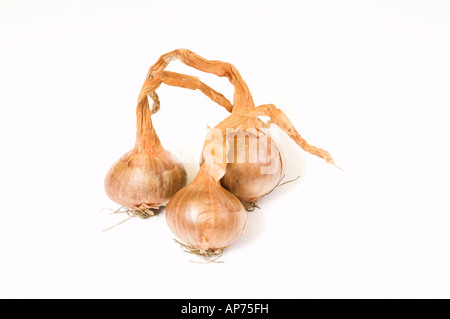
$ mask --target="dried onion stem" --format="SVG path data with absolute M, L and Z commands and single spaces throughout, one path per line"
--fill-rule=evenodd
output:
M 296 130 L 286 115 L 272 104 L 266 104 L 256 107 L 249 89 L 247 85 L 235 67 L 230 63 L 214 60 L 207 60 L 187 49 L 178 49 L 162 55 L 158 60 L 149 70 L 147 76 L 147 81 L 151 82 L 161 77 L 169 63 L 176 59 L 187 65 L 204 72 L 227 78 L 234 87 L 233 105 L 224 107 L 232 114 L 216 126 L 226 138 L 228 143 L 232 145 L 231 150 L 235 149 L 234 141 L 236 137 L 248 139 L 239 149 L 245 154 L 251 154 L 256 152 L 250 145 L 259 145 L 263 148 L 271 149 L 265 154 L 259 152 L 255 159 L 246 155 L 243 159 L 238 157 L 236 151 L 232 154 L 227 154 L 223 160 L 228 163 L 226 172 L 221 181 L 222 185 L 233 193 L 244 202 L 253 202 L 269 193 L 272 189 L 278 185 L 284 175 L 285 168 L 284 159 L 278 146 L 272 139 L 266 130 L 272 123 L 278 126 L 304 150 L 316 156 L 337 167 L 329 153 L 325 150 L 309 144 Z M 257 116 L 269 116 L 270 120 L 267 124 L 260 120 Z M 214 92 L 210 94 L 215 96 L 221 93 Z M 206 140 L 204 147 L 209 144 Z

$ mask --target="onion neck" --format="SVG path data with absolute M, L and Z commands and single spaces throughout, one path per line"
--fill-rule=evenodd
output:
M 199 170 L 193 182 L 200 183 L 208 183 L 217 184 L 217 186 L 220 182 L 220 179 L 216 180 L 211 174 L 209 170 L 206 165 L 202 165 Z
M 151 118 L 151 112 L 149 107 L 149 103 L 147 98 L 146 98 L 139 102 L 136 110 L 137 122 L 137 130 L 135 147 L 139 152 L 159 150 L 163 148 L 158 137 L 154 129 L 153 124 Z
M 255 106 L 251 93 L 246 83 L 242 78 L 239 72 L 234 66 L 230 64 L 230 71 L 227 75 L 228 79 L 233 85 L 235 89 L 233 99 L 233 106 L 232 113 L 236 113 L 242 111 L 243 109 L 254 108 Z

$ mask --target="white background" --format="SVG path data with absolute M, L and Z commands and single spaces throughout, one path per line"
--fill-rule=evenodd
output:
M 450 47 L 450 1 L 111 1 L 0 1 L 0 297 L 5 298 L 114 298 L 450 298 L 450 171 L 449 167 Z M 346 174 L 303 151 L 276 128 L 271 131 L 278 137 L 288 159 L 286 180 L 301 175 L 298 181 L 282 186 L 259 202 L 261 209 L 249 214 L 248 226 L 242 238 L 224 253 L 221 264 L 197 264 L 173 242 L 163 214 L 149 220 L 132 219 L 108 231 L 101 231 L 127 217 L 109 214 L 103 207 L 118 208 L 104 193 L 103 180 L 110 165 L 134 145 L 136 100 L 148 68 L 164 53 L 177 48 L 187 48 L 206 58 L 233 62 L 250 87 L 256 104 L 274 103 L 284 110 L 306 141 L 328 150 Z M 153 119 L 164 147 L 185 161 L 191 181 L 196 171 L 206 125 L 214 126 L 227 116 L 227 112 L 198 92 L 163 86 L 158 90 L 162 109 Z M 175 60 L 167 69 L 197 76 L 231 100 L 233 90 L 227 80 L 191 70 Z

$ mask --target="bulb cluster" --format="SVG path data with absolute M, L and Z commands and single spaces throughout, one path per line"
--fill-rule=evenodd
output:
M 269 193 L 280 183 L 285 171 L 285 161 L 278 145 L 271 137 L 266 129 L 273 123 L 287 134 L 304 150 L 334 165 L 333 159 L 327 151 L 308 144 L 298 133 L 286 115 L 272 104 L 256 106 L 248 88 L 237 70 L 232 64 L 215 60 L 207 60 L 186 49 L 179 49 L 162 55 L 149 70 L 146 79 L 139 95 L 136 111 L 137 119 L 137 133 L 135 147 L 119 159 L 108 172 L 105 181 L 106 194 L 114 201 L 129 210 L 150 210 L 164 207 L 167 224 L 176 237 L 182 241 L 182 246 L 199 255 L 206 257 L 220 253 L 240 238 L 244 231 L 247 221 L 246 208 L 255 207 L 257 200 Z M 208 136 L 204 143 L 199 171 L 193 181 L 186 186 L 187 175 L 183 165 L 169 152 L 163 148 L 153 126 L 151 116 L 160 109 L 160 102 L 156 90 L 162 83 L 169 85 L 200 91 L 230 112 L 229 116 L 213 128 L 208 130 Z M 201 71 L 227 78 L 234 87 L 233 103 L 202 82 L 198 78 L 165 70 L 169 63 L 176 59 Z M 268 116 L 271 120 L 266 124 L 257 116 Z M 154 101 L 150 108 L 149 97 Z

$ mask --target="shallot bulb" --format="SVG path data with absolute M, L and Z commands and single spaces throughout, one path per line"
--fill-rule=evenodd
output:
M 244 231 L 247 221 L 247 214 L 241 201 L 234 195 L 220 185 L 220 180 L 225 172 L 226 164 L 221 161 L 216 161 L 224 154 L 216 153 L 213 147 L 208 155 L 208 149 L 204 151 L 207 156 L 205 162 L 201 167 L 194 180 L 175 194 L 167 205 L 165 213 L 167 223 L 172 232 L 183 242 L 182 247 L 188 247 L 189 251 L 205 257 L 220 253 L 240 238 Z M 210 144 L 222 143 L 222 137 L 218 143 L 216 139 L 210 140 Z
M 268 193 L 276 187 L 284 176 L 285 172 L 285 159 L 278 145 L 264 128 L 254 129 L 239 129 L 227 135 L 228 142 L 234 150 L 228 152 L 227 157 L 227 164 L 226 172 L 221 180 L 221 185 L 225 188 L 229 190 L 245 203 L 255 202 L 259 198 Z M 248 208 L 252 208 L 251 204 Z
M 176 161 L 171 153 L 163 149 L 156 151 L 139 151 L 136 149 L 132 149 L 118 160 L 109 171 L 105 180 L 105 187 L 107 195 L 114 201 L 121 205 L 132 209 L 153 208 L 158 208 L 166 205 L 171 197 L 180 189 L 186 185 L 186 172 L 182 164 Z
M 153 127 L 151 119 L 151 111 L 149 108 L 148 99 L 144 98 L 143 100 L 139 101 L 137 109 L 137 137 L 135 147 L 130 151 L 121 157 L 110 169 L 105 178 L 105 189 L 107 194 L 113 201 L 130 210 L 134 211 L 141 217 L 147 217 L 153 214 L 152 209 L 156 209 L 166 205 L 174 194 L 186 184 L 187 176 L 186 172 L 182 164 L 169 152 L 163 148 L 157 135 Z
M 242 234 L 245 228 L 247 220 L 246 212 L 240 200 L 230 192 L 225 189 L 208 173 L 206 169 L 201 168 L 195 179 L 190 184 L 183 188 L 173 196 L 166 208 L 165 213 L 168 226 L 175 235 L 186 244 L 197 249 L 206 251 L 211 250 L 215 251 L 224 249 L 234 243 Z
M 233 110 L 232 114 L 214 128 L 224 133 L 230 146 L 227 155 L 227 167 L 226 172 L 221 180 L 222 186 L 229 190 L 245 203 L 246 208 L 250 210 L 254 209 L 257 200 L 269 193 L 280 183 L 285 173 L 284 157 L 279 147 L 266 130 L 271 125 L 260 120 L 257 116 L 269 116 L 272 123 L 278 126 L 306 151 L 321 158 L 329 163 L 334 164 L 332 157 L 327 151 L 308 144 L 298 133 L 284 113 L 272 104 L 255 107 L 251 107 Z

